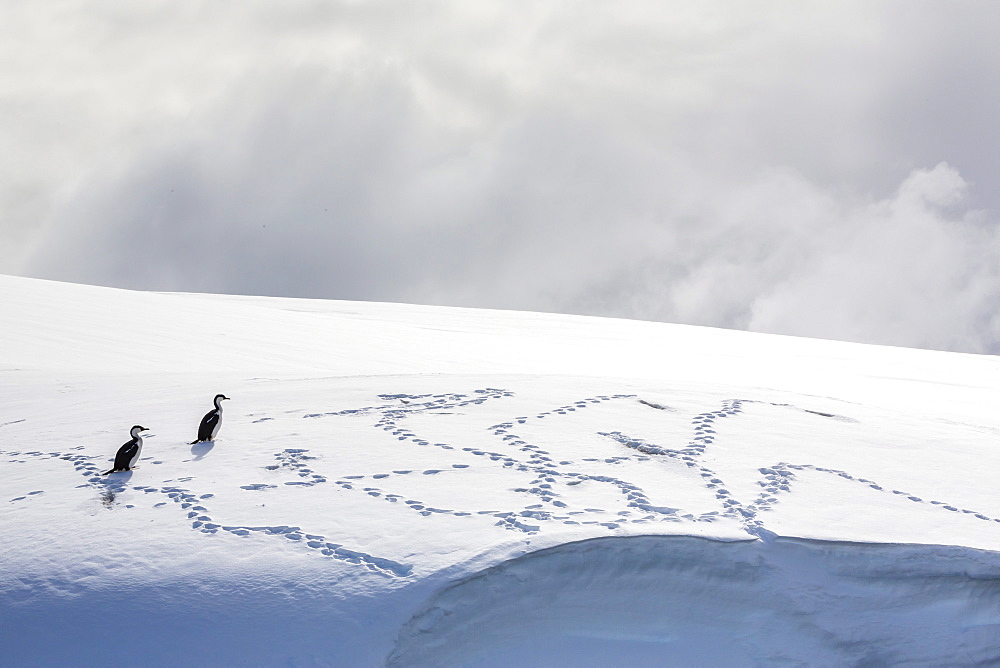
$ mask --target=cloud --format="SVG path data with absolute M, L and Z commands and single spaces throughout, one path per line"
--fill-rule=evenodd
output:
M 895 197 L 845 212 L 842 228 L 833 234 L 820 232 L 823 243 L 797 271 L 790 272 L 753 301 L 749 329 L 878 343 L 985 352 L 996 350 L 1000 335 L 1000 318 L 996 317 L 1000 304 L 1000 237 L 996 224 L 986 224 L 973 212 L 946 208 L 961 203 L 967 186 L 956 170 L 943 163 L 930 170 L 916 170 L 901 185 Z
M 179 3 L 125 11 L 106 4 L 88 15 L 74 2 L 43 34 L 55 57 L 32 46 L 35 74 L 48 73 L 54 102 L 44 103 L 22 78 L 13 77 L 24 108 L 50 112 L 34 126 L 41 140 L 19 144 L 32 204 L 0 202 L 17 227 L 16 272 L 51 278 L 138 288 L 400 301 L 599 314 L 978 352 L 1000 351 L 997 325 L 996 192 L 983 186 L 1000 176 L 1000 159 L 989 153 L 1000 67 L 982 12 L 1000 14 L 992 4 L 844 3 L 834 9 L 813 5 L 694 3 L 568 6 L 560 3 L 399 3 L 302 2 L 277 11 L 266 2 L 229 6 Z M 64 144 L 62 168 L 53 170 L 47 148 Z M 14 160 L 0 161 L 0 172 L 17 173 Z M 81 103 L 77 89 L 101 93 Z

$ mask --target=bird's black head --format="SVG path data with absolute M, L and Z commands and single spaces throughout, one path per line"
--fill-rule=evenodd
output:
M 142 426 L 138 425 L 135 425 L 131 428 L 130 433 L 134 434 L 139 431 L 148 431 L 148 429 Z
M 223 394 L 217 394 L 215 397 L 215 401 L 224 400 L 228 400 L 231 399 Z

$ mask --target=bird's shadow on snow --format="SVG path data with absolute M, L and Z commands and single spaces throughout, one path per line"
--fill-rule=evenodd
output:
M 133 475 L 133 471 L 129 470 L 128 471 L 114 472 L 107 475 L 101 482 L 103 489 L 101 493 L 101 501 L 105 507 L 110 509 L 115 502 L 117 495 L 125 491 Z
M 214 439 L 209 441 L 203 441 L 192 444 L 191 451 L 192 455 L 194 455 L 194 461 L 202 459 L 214 448 L 215 444 Z
M 119 488 L 124 489 L 133 476 L 134 471 L 130 470 L 113 472 L 106 475 L 102 481 L 105 486 L 113 488 Z

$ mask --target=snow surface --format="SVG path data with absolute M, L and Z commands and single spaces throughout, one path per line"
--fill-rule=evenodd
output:
M 872 346 L 614 319 L 370 303 L 135 292 L 0 276 L 0 539 L 0 665 L 689 665 L 1000 664 L 1000 447 L 1000 364 L 992 357 Z M 151 428 L 136 470 L 102 477 L 133 423 Z M 231 396 L 217 442 L 189 445 L 216 392 Z

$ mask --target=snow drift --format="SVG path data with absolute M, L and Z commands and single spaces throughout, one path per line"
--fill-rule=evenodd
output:
M 780 538 L 772 542 L 720 542 L 696 537 L 601 538 L 559 546 L 507 561 L 456 582 L 433 597 L 404 627 L 388 664 L 407 665 L 747 666 L 760 665 L 979 665 L 1000 663 L 1000 554 L 959 548 L 835 543 Z

